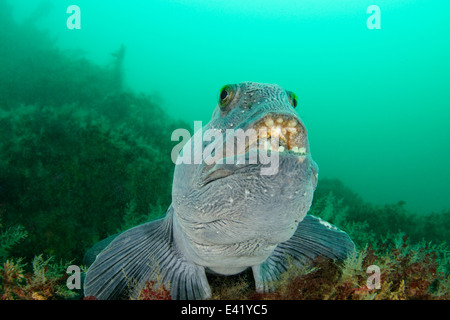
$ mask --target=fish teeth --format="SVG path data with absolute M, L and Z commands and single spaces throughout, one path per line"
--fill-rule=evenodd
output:
M 301 147 L 295 146 L 290 149 L 289 148 L 282 145 L 272 145 L 271 140 L 269 139 L 267 140 L 265 139 L 262 145 L 262 148 L 265 150 L 272 151 L 276 151 L 280 153 L 284 152 L 291 151 L 300 155 L 306 155 L 306 149 L 305 147 Z
M 263 138 L 267 138 L 268 137 L 268 133 L 267 130 L 260 130 L 259 137 L 265 139 Z
M 274 124 L 274 123 L 273 119 L 269 117 L 269 119 L 268 117 L 265 121 L 266 126 L 269 128 L 271 128 Z
M 287 126 L 290 127 L 295 127 L 297 123 L 295 120 L 292 119 L 288 121 Z
M 289 127 L 285 129 L 289 132 L 289 133 L 294 134 L 298 132 L 297 128 L 293 127 Z
M 266 150 L 271 150 L 280 152 L 285 152 L 289 151 L 301 155 L 306 155 L 306 148 L 299 145 L 302 135 L 302 128 L 300 123 L 294 118 L 279 116 L 272 117 L 272 115 L 267 115 L 258 126 L 258 139 L 264 139 L 264 141 L 260 147 Z M 270 138 L 279 139 L 278 144 Z

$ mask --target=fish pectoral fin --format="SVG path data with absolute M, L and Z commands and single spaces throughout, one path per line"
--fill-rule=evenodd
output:
M 129 298 L 138 299 L 141 292 L 147 283 L 151 281 L 158 285 L 163 285 L 169 290 L 172 299 L 203 299 L 211 297 L 211 291 L 206 276 L 204 268 L 193 264 L 186 260 L 182 254 L 174 247 L 172 235 L 172 221 L 173 209 L 170 207 L 165 218 L 144 224 L 128 230 L 116 237 L 97 257 L 88 270 L 84 281 L 84 296 L 93 296 L 100 300 Z
M 329 223 L 315 216 L 307 215 L 302 222 L 300 222 L 294 235 L 287 241 L 279 244 L 268 258 L 261 264 L 252 267 L 255 280 L 256 288 L 257 292 L 268 292 L 273 291 L 275 281 L 279 280 L 279 276 L 291 267 L 303 267 L 310 263 L 318 256 L 324 256 L 333 259 L 343 260 L 355 252 L 355 246 L 348 234 Z
M 115 234 L 103 240 L 102 240 L 94 245 L 92 248 L 87 251 L 83 258 L 83 265 L 87 266 L 88 267 L 94 262 L 98 254 L 106 248 L 119 234 Z

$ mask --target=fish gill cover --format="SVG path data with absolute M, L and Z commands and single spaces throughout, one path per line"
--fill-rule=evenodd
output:
M 161 216 L 170 204 L 173 167 L 170 157 L 173 144 L 169 137 L 175 128 L 189 128 L 188 124 L 171 118 L 159 105 L 155 97 L 136 93 L 125 86 L 121 70 L 126 47 L 119 47 L 111 55 L 111 62 L 106 68 L 79 56 L 70 55 L 58 48 L 50 36 L 37 28 L 16 23 L 12 18 L 11 8 L 7 1 L 0 1 L 0 299 L 32 299 L 36 300 L 80 298 L 79 293 L 66 287 L 67 266 L 71 264 L 81 265 L 84 253 L 97 242 L 120 231 Z M 307 270 L 290 270 L 275 286 L 278 290 L 269 294 L 255 294 L 248 274 L 235 277 L 212 279 L 213 299 L 449 299 L 450 286 L 448 253 L 450 209 L 427 215 L 412 214 L 401 201 L 395 204 L 375 205 L 367 202 L 337 180 L 320 179 L 310 213 L 329 221 L 347 232 L 355 242 L 359 252 L 341 264 L 319 259 Z M 374 264 L 380 266 L 383 281 L 379 290 L 368 290 L 366 268 Z M 153 289 L 154 282 L 149 284 L 139 297 L 143 299 L 170 299 L 164 288 Z

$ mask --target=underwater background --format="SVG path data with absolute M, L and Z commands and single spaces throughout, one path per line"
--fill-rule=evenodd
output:
M 275 83 L 297 94 L 299 101 L 298 113 L 308 128 L 312 156 L 319 166 L 320 175 L 311 213 L 335 224 L 350 234 L 360 254 L 343 267 L 335 268 L 320 260 L 317 268 L 295 277 L 320 277 L 330 280 L 318 283 L 322 288 L 302 288 L 302 292 L 318 292 L 322 294 L 298 296 L 298 287 L 284 289 L 267 298 L 448 299 L 449 278 L 450 178 L 450 41 L 450 2 L 443 0 L 278 1 L 136 0 L 131 1 L 81 0 L 0 0 L 0 296 L 4 299 L 49 299 L 74 298 L 74 292 L 65 287 L 66 269 L 69 264 L 81 265 L 84 252 L 97 242 L 111 235 L 163 215 L 170 203 L 173 168 L 171 151 L 178 141 L 171 141 L 171 133 L 178 128 L 193 130 L 193 121 L 208 122 L 217 102 L 219 89 L 225 84 L 246 81 Z M 381 292 L 363 291 L 365 268 L 376 261 L 386 273 Z M 254 298 L 240 280 L 233 285 L 218 283 L 215 298 L 237 297 Z M 367 7 L 378 5 L 380 29 L 369 29 Z M 80 10 L 79 29 L 70 27 L 73 12 L 66 9 L 75 4 Z M 288 284 L 302 286 L 301 280 Z

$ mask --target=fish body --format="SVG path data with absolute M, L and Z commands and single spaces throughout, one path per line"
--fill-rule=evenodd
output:
M 343 259 L 354 250 L 354 244 L 346 233 L 325 221 L 307 214 L 311 204 L 318 177 L 318 167 L 311 156 L 306 128 L 296 111 L 297 101 L 296 95 L 276 85 L 246 82 L 238 84 L 224 86 L 220 92 L 219 102 L 214 110 L 211 121 L 195 134 L 181 150 L 175 169 L 172 192 L 172 202 L 164 218 L 135 227 L 95 247 L 96 252 L 101 250 L 87 272 L 84 287 L 85 295 L 91 295 L 101 299 L 117 299 L 127 295 L 136 298 L 147 281 L 160 281 L 169 288 L 173 299 L 204 299 L 212 296 L 206 273 L 233 275 L 252 267 L 257 292 L 270 292 L 273 283 L 292 263 L 302 266 L 321 254 L 333 259 Z M 188 161 L 196 157 L 202 161 Z

